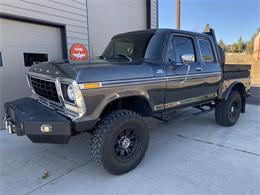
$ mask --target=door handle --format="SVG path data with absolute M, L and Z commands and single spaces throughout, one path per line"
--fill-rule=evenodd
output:
M 179 83 L 183 83 L 182 84 L 187 80 L 190 69 L 191 66 L 189 64 L 185 64 L 187 67 L 187 71 L 185 77 L 185 79 Z
M 202 67 L 198 67 L 197 69 L 196 67 L 196 71 L 203 71 L 203 68 Z

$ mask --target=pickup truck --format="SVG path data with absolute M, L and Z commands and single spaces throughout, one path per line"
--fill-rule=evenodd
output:
M 32 96 L 5 103 L 5 112 L 4 125 L 10 134 L 15 133 L 19 136 L 27 135 L 33 143 L 46 143 L 67 144 L 72 136 L 84 132 L 89 132 L 91 136 L 90 150 L 96 163 L 110 173 L 116 175 L 125 173 L 135 168 L 142 160 L 148 147 L 149 139 L 149 132 L 144 117 L 153 117 L 163 121 L 168 121 L 166 115 L 181 108 L 188 107 L 195 108 L 203 112 L 215 109 L 215 118 L 217 123 L 223 126 L 233 126 L 237 121 L 240 114 L 245 112 L 246 100 L 250 86 L 250 65 L 225 65 L 224 52 L 218 47 L 213 29 L 206 33 L 199 33 L 167 29 L 156 29 L 131 32 L 117 35 L 112 38 L 100 59 L 86 62 L 53 61 L 49 62 L 43 62 L 33 65 L 28 72 L 27 78 L 29 86 L 32 90 Z

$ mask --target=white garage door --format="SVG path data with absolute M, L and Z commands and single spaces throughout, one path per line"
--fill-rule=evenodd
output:
M 26 72 L 29 68 L 33 61 L 54 60 L 62 59 L 61 38 L 61 34 L 59 28 L 42 25 L 34 24 L 12 20 L 6 19 L 0 19 L 0 57 L 2 57 L 2 63 L 0 62 L 0 116 L 2 119 L 3 113 L 3 106 L 4 102 L 12 100 L 23 97 L 29 96 L 31 93 L 27 85 L 26 76 Z

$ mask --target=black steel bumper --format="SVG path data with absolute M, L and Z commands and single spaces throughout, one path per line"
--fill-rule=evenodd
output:
M 72 124 L 71 120 L 44 106 L 31 98 L 22 98 L 5 104 L 5 110 L 6 116 L 4 120 L 5 128 L 11 133 L 16 133 L 18 136 L 27 135 L 33 143 L 46 143 L 67 144 L 72 134 Z

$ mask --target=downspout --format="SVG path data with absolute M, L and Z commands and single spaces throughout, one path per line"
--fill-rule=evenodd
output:
M 147 29 L 151 29 L 151 0 L 146 0 L 146 27 Z
M 88 9 L 88 0 L 86 0 L 86 13 L 87 25 L 87 29 L 88 33 L 87 31 L 88 36 L 87 34 L 88 38 L 88 54 L 89 58 L 88 56 L 89 62 L 90 64 L 90 60 L 91 54 L 89 53 L 91 53 L 90 38 L 90 37 L 89 33 L 90 35 L 89 24 Z

